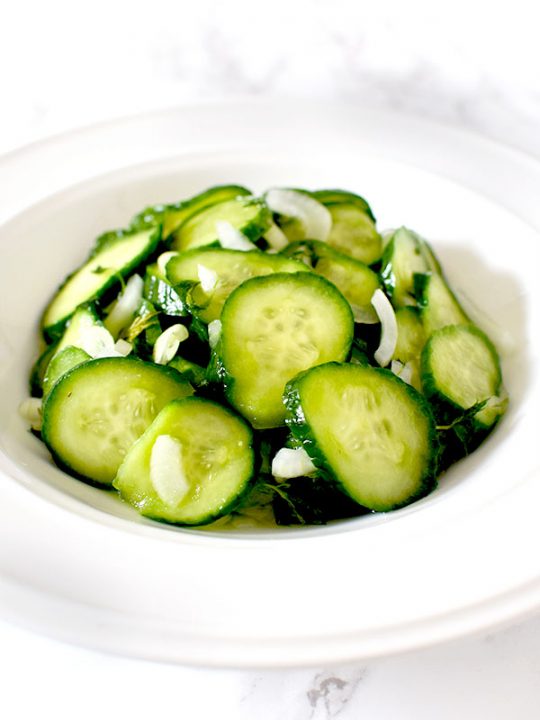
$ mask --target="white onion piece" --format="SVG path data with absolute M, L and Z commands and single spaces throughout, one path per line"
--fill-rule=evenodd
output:
M 222 326 L 221 320 L 217 319 L 210 322 L 208 326 L 209 344 L 210 348 L 213 349 L 217 346 L 221 336 Z
M 77 346 L 93 358 L 98 358 L 114 356 L 118 355 L 115 349 L 115 342 L 113 337 L 107 328 L 100 325 L 93 325 L 85 329 L 78 341 Z
M 227 249 L 244 251 L 257 250 L 256 246 L 242 233 L 229 222 L 224 220 L 220 220 L 215 222 L 216 232 L 220 243 L 223 248 Z
M 30 425 L 32 429 L 39 431 L 42 426 L 42 400 L 38 398 L 30 397 L 21 402 L 18 408 L 20 416 Z
M 130 324 L 142 300 L 143 288 L 144 284 L 142 278 L 136 274 L 130 278 L 121 294 L 119 296 L 111 311 L 103 323 L 115 339 L 117 338 L 121 331 Z
M 114 346 L 115 352 L 120 356 L 126 357 L 130 354 L 133 348 L 132 344 L 127 341 L 123 339 L 118 339 Z
M 353 313 L 354 322 L 360 324 L 375 324 L 379 322 L 379 319 L 375 311 L 370 307 L 363 307 L 350 303 L 351 308 Z
M 174 257 L 178 256 L 178 252 L 172 251 L 168 251 L 163 253 L 158 257 L 156 262 L 160 273 L 162 276 L 166 277 L 166 267 L 169 261 Z
M 268 191 L 265 197 L 268 207 L 275 213 L 298 219 L 303 226 L 306 238 L 315 240 L 326 241 L 330 233 L 332 225 L 332 217 L 327 208 L 309 195 L 293 190 L 276 188 Z
M 153 350 L 153 359 L 155 363 L 164 365 L 171 361 L 175 356 L 178 350 L 180 343 L 186 339 L 189 335 L 188 331 L 184 325 L 176 324 L 171 326 L 166 330 L 160 334 L 155 343 Z
M 374 293 L 371 299 L 371 303 L 375 310 L 381 323 L 381 336 L 379 346 L 375 352 L 374 357 L 377 363 L 382 367 L 386 367 L 390 362 L 395 351 L 397 341 L 398 331 L 396 318 L 394 310 L 390 302 L 382 290 L 379 287 Z
M 288 245 L 288 241 L 287 237 L 279 227 L 273 222 L 263 236 L 268 243 L 271 249 L 278 252 L 284 248 Z
M 404 364 L 398 360 L 392 360 L 391 365 L 391 370 L 395 375 L 408 384 L 411 384 L 413 369 L 411 363 L 408 362 Z
M 211 293 L 216 287 L 218 280 L 218 274 L 213 270 L 201 264 L 197 264 L 197 272 L 200 284 L 203 291 L 207 294 Z
M 274 477 L 285 479 L 293 478 L 311 474 L 317 470 L 304 448 L 300 447 L 295 449 L 285 448 L 281 448 L 273 458 L 271 471 Z
M 160 499 L 169 506 L 177 506 L 182 500 L 190 489 L 190 484 L 186 476 L 184 466 L 182 454 L 182 443 L 176 438 L 169 435 L 159 435 L 153 444 L 150 459 L 150 480 Z

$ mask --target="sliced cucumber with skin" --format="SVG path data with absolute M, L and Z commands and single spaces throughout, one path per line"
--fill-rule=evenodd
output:
M 415 293 L 418 299 L 418 304 L 421 309 L 421 316 L 426 336 L 427 338 L 436 330 L 449 325 L 468 324 L 470 321 L 443 277 L 437 273 L 428 273 L 424 274 L 415 274 L 414 280 Z
M 392 234 L 384 250 L 380 275 L 387 294 L 389 295 L 395 308 L 416 304 L 414 275 L 418 273 L 440 273 L 440 265 L 428 244 L 418 235 L 405 227 L 401 227 Z
M 201 266 L 215 272 L 218 277 L 217 285 L 207 298 L 207 304 L 196 311 L 197 316 L 206 323 L 219 319 L 225 301 L 232 291 L 247 279 L 254 277 L 268 275 L 278 272 L 309 272 L 309 268 L 301 262 L 275 254 L 268 254 L 261 251 L 242 251 L 213 248 L 201 248 L 182 253 L 171 259 L 167 265 L 167 277 L 172 284 L 188 281 L 198 282 L 199 276 L 199 267 Z
M 123 499 L 135 506 L 144 515 L 154 519 L 182 525 L 197 525 L 206 524 L 231 511 L 237 506 L 250 486 L 255 464 L 252 433 L 248 425 L 234 413 L 215 402 L 200 398 L 189 398 L 169 403 L 126 455 L 114 482 Z
M 218 234 L 216 228 L 216 222 L 223 221 L 229 222 L 232 226 L 246 236 L 248 240 L 255 241 L 259 239 L 269 227 L 271 222 L 271 215 L 269 210 L 263 202 L 254 198 L 237 198 L 214 204 L 188 217 L 171 236 L 171 245 L 174 250 L 183 251 L 207 245 L 214 245 L 218 243 Z
M 29 385 L 30 395 L 33 397 L 41 397 L 43 393 L 43 384 L 45 375 L 49 364 L 57 350 L 58 343 L 54 343 L 45 348 L 34 363 L 30 372 Z
M 324 238 L 313 236 L 299 217 L 278 214 L 277 221 L 290 242 L 318 239 L 323 240 L 336 250 L 352 258 L 367 264 L 372 264 L 380 259 L 382 252 L 382 239 L 376 229 L 374 216 L 366 202 L 359 196 L 342 191 L 334 190 L 310 192 L 302 189 L 294 189 L 294 193 L 306 195 L 320 204 L 328 216 L 328 230 Z
M 436 457 L 438 448 L 434 421 L 427 403 L 419 393 L 386 370 L 360 365 L 329 363 L 314 368 L 300 375 L 287 385 L 284 398 L 290 415 L 288 422 L 293 435 L 300 441 L 314 463 L 360 505 L 376 511 L 387 511 L 407 504 L 431 491 L 435 484 Z
M 278 274 L 247 280 L 230 295 L 223 308 L 221 317 L 222 327 L 221 338 L 216 351 L 219 357 L 226 394 L 232 405 L 258 429 L 282 426 L 285 419 L 285 409 L 282 402 L 282 394 L 286 383 L 299 372 L 315 365 L 333 360 L 344 360 L 349 354 L 353 336 L 354 322 L 349 304 L 335 286 L 319 276 L 310 273 Z
M 126 453 L 163 407 L 171 400 L 191 395 L 193 391 L 188 382 L 175 370 L 136 359 L 114 357 L 89 361 L 72 369 L 56 383 L 44 403 L 42 436 L 58 465 L 81 478 L 100 485 L 110 485 Z
M 372 295 L 380 286 L 379 276 L 363 263 L 335 250 L 326 243 L 318 241 L 297 241 L 289 245 L 283 253 L 290 257 L 306 260 L 317 274 L 321 275 L 334 284 L 342 293 L 351 305 L 356 322 L 378 323 L 377 315 L 371 304 Z
M 64 347 L 58 352 L 54 356 L 50 362 L 45 375 L 43 383 L 43 394 L 45 398 L 48 395 L 58 380 L 70 370 L 79 365 L 92 359 L 90 355 L 81 348 L 69 345 Z
M 418 309 L 411 307 L 405 307 L 398 309 L 395 313 L 398 330 L 398 336 L 395 351 L 393 357 L 405 363 L 413 359 L 419 359 L 423 347 L 425 343 L 425 334 L 423 325 Z
M 347 191 L 336 189 L 330 189 L 328 190 L 319 190 L 310 193 L 313 197 L 323 204 L 327 206 L 334 204 L 344 204 L 353 205 L 359 209 L 371 219 L 375 223 L 376 219 L 369 204 L 363 197 Z
M 420 358 L 426 337 L 423 324 L 418 309 L 408 306 L 397 309 L 395 314 L 398 332 L 396 347 L 393 354 L 393 359 L 409 365 L 411 369 L 411 383 L 416 389 L 421 390 L 420 367 Z
M 497 352 L 488 337 L 479 329 L 472 325 L 448 325 L 432 333 L 422 353 L 422 380 L 424 392 L 436 409 L 437 417 L 443 422 L 449 422 L 463 415 L 463 412 L 485 402 L 487 404 L 474 414 L 474 419 L 481 428 L 491 427 L 505 410 L 505 403 L 499 396 L 502 380 L 500 364 Z
M 368 265 L 375 263 L 382 257 L 382 238 L 376 229 L 374 221 L 366 212 L 355 204 L 348 203 L 333 203 L 326 205 L 332 217 L 332 227 L 327 240 L 328 244 L 338 251 Z
M 233 185 L 224 185 L 213 187 L 185 201 L 168 205 L 160 204 L 148 207 L 132 219 L 130 226 L 135 229 L 140 229 L 161 224 L 163 237 L 166 240 L 187 218 L 203 209 L 220 202 L 238 197 L 251 195 L 250 191 L 243 186 Z
M 45 337 L 54 339 L 60 335 L 66 323 L 79 305 L 101 297 L 115 285 L 119 284 L 119 278 L 127 276 L 156 249 L 161 236 L 161 228 L 157 227 L 131 234 L 122 235 L 107 243 L 73 274 L 69 276 L 46 308 L 42 320 L 42 326 Z

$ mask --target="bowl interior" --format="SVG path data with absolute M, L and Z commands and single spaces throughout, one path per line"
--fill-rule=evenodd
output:
M 39 318 L 44 305 L 66 275 L 83 261 L 94 238 L 105 230 L 126 225 L 133 214 L 151 203 L 176 201 L 219 183 L 241 183 L 259 192 L 272 186 L 341 187 L 363 194 L 373 206 L 380 230 L 406 224 L 430 240 L 451 283 L 479 325 L 490 335 L 502 354 L 504 380 L 511 399 L 508 414 L 484 447 L 446 472 L 433 495 L 389 516 L 368 516 L 318 529 L 279 530 L 280 535 L 323 534 L 367 527 L 418 512 L 429 512 L 429 507 L 450 497 L 466 506 L 473 494 L 480 500 L 484 492 L 507 492 L 514 480 L 497 472 L 519 433 L 520 423 L 533 397 L 534 361 L 539 352 L 533 331 L 536 311 L 529 298 L 535 283 L 535 269 L 522 261 L 538 240 L 536 231 L 497 203 L 443 177 L 379 157 L 364 157 L 361 167 L 345 160 L 329 164 L 324 157 L 307 163 L 304 157 L 277 158 L 270 155 L 238 152 L 233 154 L 202 154 L 126 168 L 63 191 L 26 210 L 0 228 L 1 265 L 0 330 L 0 425 L 1 465 L 6 472 L 43 497 L 104 521 L 126 520 L 139 525 L 157 525 L 141 517 L 113 493 L 99 490 L 73 479 L 54 466 L 44 445 L 28 432 L 16 409 L 28 393 L 27 380 L 32 361 L 36 358 Z M 197 531 L 159 526 L 159 532 L 192 533 Z

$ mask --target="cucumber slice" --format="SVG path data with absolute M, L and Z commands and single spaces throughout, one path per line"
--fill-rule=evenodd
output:
M 407 504 L 429 492 L 435 485 L 437 443 L 434 422 L 427 403 L 418 392 L 386 370 L 358 365 L 330 363 L 312 369 L 294 379 L 285 389 L 285 402 L 291 416 L 289 422 L 292 433 L 303 445 L 315 464 L 341 487 L 350 497 L 363 506 L 376 511 L 387 511 Z
M 438 273 L 416 274 L 414 280 L 415 291 L 421 311 L 421 315 L 426 337 L 430 336 L 434 331 L 449 325 L 468 324 L 470 321 L 442 276 Z
M 393 357 L 405 363 L 414 359 L 419 359 L 422 349 L 425 343 L 425 334 L 423 325 L 418 310 L 412 307 L 404 307 L 398 309 L 395 314 L 398 330 L 398 337 L 395 350 Z
M 182 253 L 171 259 L 167 265 L 167 277 L 172 284 L 190 281 L 198 281 L 200 276 L 199 267 L 201 266 L 216 273 L 218 277 L 216 288 L 208 297 L 208 304 L 196 311 L 198 317 L 207 323 L 219 318 L 225 301 L 232 291 L 244 281 L 253 277 L 268 275 L 278 272 L 283 273 L 309 272 L 309 268 L 303 263 L 276 254 L 272 255 L 259 251 L 243 251 L 212 248 L 201 248 Z
M 340 252 L 368 265 L 375 263 L 382 257 L 382 238 L 377 231 L 373 220 L 363 209 L 352 203 L 346 203 L 332 203 L 327 206 L 332 218 L 332 227 L 327 240 L 328 244 Z
M 366 201 L 359 196 L 339 190 L 327 190 L 311 192 L 301 189 L 276 192 L 287 192 L 295 196 L 303 195 L 312 200 L 316 200 L 321 210 L 325 210 L 324 222 L 317 223 L 315 227 L 324 226 L 323 234 L 310 232 L 311 224 L 304 219 L 301 214 L 294 214 L 291 210 L 287 213 L 287 204 L 280 208 L 277 219 L 280 227 L 290 242 L 305 240 L 323 240 L 343 254 L 369 265 L 380 259 L 382 252 L 382 239 L 375 227 L 375 219 Z M 273 205 L 271 193 L 276 191 L 268 191 L 267 196 L 269 205 Z
M 29 384 L 30 395 L 33 397 L 41 397 L 43 393 L 43 384 L 45 375 L 49 364 L 57 350 L 58 343 L 55 343 L 45 348 L 34 363 L 30 371 Z
M 161 237 L 161 229 L 157 227 L 136 233 L 117 236 L 102 245 L 101 249 L 94 253 L 92 257 L 73 274 L 68 277 L 47 307 L 42 318 L 42 326 L 45 337 L 54 338 L 59 336 L 68 320 L 79 305 L 101 297 L 113 286 L 119 284 L 119 277 L 126 277 L 147 257 L 154 251 Z
M 79 365 L 92 359 L 90 355 L 80 348 L 72 345 L 68 345 L 55 354 L 50 362 L 45 375 L 43 383 L 43 394 L 45 398 L 48 395 L 58 380 L 70 370 Z
M 380 275 L 387 294 L 392 300 L 394 307 L 398 308 L 403 306 L 416 304 L 414 280 L 414 274 L 431 272 L 436 274 L 440 272 L 440 266 L 429 246 L 420 236 L 405 227 L 401 227 L 392 234 L 384 251 Z
M 230 295 L 223 308 L 221 319 L 222 329 L 220 343 L 216 349 L 220 359 L 222 376 L 229 401 L 257 428 L 270 428 L 282 425 L 285 419 L 285 409 L 282 402 L 282 394 L 286 383 L 299 372 L 315 365 L 333 360 L 343 360 L 348 356 L 353 338 L 353 319 L 350 306 L 335 286 L 319 276 L 310 273 L 278 274 L 247 280 Z
M 425 394 L 435 406 L 438 418 L 444 422 L 453 420 L 462 416 L 464 411 L 486 402 L 484 407 L 474 414 L 475 421 L 483 428 L 490 427 L 499 419 L 505 408 L 505 404 L 499 397 L 502 379 L 499 358 L 493 345 L 484 333 L 473 325 L 448 325 L 434 332 L 428 341 L 422 353 L 422 380 Z M 496 402 L 489 402 L 493 397 Z
M 172 248 L 179 251 L 183 251 L 194 248 L 218 243 L 218 234 L 216 228 L 216 222 L 227 221 L 250 240 L 255 241 L 259 239 L 270 225 L 271 215 L 264 202 L 251 198 L 238 198 L 214 204 L 190 216 L 171 236 Z
M 196 525 L 205 524 L 231 511 L 242 499 L 249 487 L 254 471 L 253 440 L 251 430 L 243 420 L 219 404 L 202 398 L 190 398 L 172 402 L 165 407 L 140 439 L 133 445 L 119 469 L 114 484 L 126 501 L 137 507 L 142 514 L 151 518 L 181 525 Z
M 417 390 L 421 390 L 420 367 L 420 357 L 426 338 L 423 324 L 419 312 L 416 308 L 407 306 L 398 309 L 395 314 L 397 324 L 398 332 L 396 347 L 392 358 L 404 364 L 408 364 L 411 369 L 411 377 L 410 382 Z
M 161 409 L 171 400 L 192 394 L 192 387 L 174 370 L 135 359 L 114 357 L 95 360 L 79 365 L 64 375 L 54 386 L 44 403 L 42 436 L 58 465 L 76 476 L 100 485 L 110 485 L 127 451 L 150 424 Z
M 348 191 L 337 189 L 330 189 L 328 190 L 319 190 L 310 193 L 313 197 L 326 206 L 334 204 L 343 204 L 354 205 L 371 219 L 375 224 L 376 220 L 369 204 L 363 197 Z
M 374 293 L 380 286 L 379 277 L 367 265 L 335 250 L 326 243 L 312 240 L 310 241 L 298 241 L 290 244 L 282 254 L 295 258 L 302 259 L 311 265 L 316 273 L 323 276 L 338 288 L 349 302 L 353 310 L 353 314 L 357 322 L 372 323 L 378 323 L 378 316 L 370 303 Z
M 167 239 L 188 217 L 212 205 L 239 197 L 252 195 L 250 191 L 243 186 L 233 185 L 224 185 L 213 187 L 187 200 L 172 204 L 159 204 L 146 208 L 132 219 L 130 227 L 137 230 L 161 224 L 163 238 Z

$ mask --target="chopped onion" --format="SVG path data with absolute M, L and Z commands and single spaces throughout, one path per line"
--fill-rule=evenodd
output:
M 381 336 L 379 346 L 375 352 L 374 357 L 377 363 L 382 367 L 386 367 L 390 362 L 395 351 L 397 340 L 398 331 L 396 318 L 394 310 L 390 302 L 382 290 L 379 287 L 374 293 L 372 297 L 371 302 L 381 322 Z
M 19 406 L 19 414 L 33 429 L 38 431 L 41 430 L 42 424 L 42 400 L 38 398 L 30 397 L 21 402 Z
M 161 254 L 157 259 L 157 264 L 159 272 L 162 276 L 166 277 L 166 267 L 168 263 L 172 258 L 177 256 L 179 252 L 172 251 L 168 251 Z
M 208 326 L 209 344 L 211 349 L 215 348 L 220 340 L 222 328 L 221 320 L 217 319 L 210 322 Z
M 408 362 L 404 364 L 398 360 L 392 360 L 391 365 L 391 370 L 395 375 L 408 384 L 411 384 L 413 369 L 412 365 Z
M 278 252 L 284 248 L 288 245 L 288 238 L 278 226 L 273 222 L 263 236 L 268 243 L 271 249 Z
M 130 324 L 141 302 L 144 284 L 142 279 L 139 275 L 135 274 L 128 281 L 123 291 L 119 296 L 111 311 L 104 322 L 105 326 L 115 339 L 117 338 L 121 331 Z
M 293 190 L 276 188 L 269 190 L 266 194 L 265 199 L 268 206 L 275 213 L 298 219 L 303 226 L 306 238 L 315 240 L 326 241 L 330 233 L 332 225 L 332 218 L 329 210 L 315 199 L 304 193 Z
M 281 448 L 274 457 L 272 463 L 272 475 L 278 478 L 286 479 L 298 477 L 314 473 L 317 469 L 311 460 L 304 448 L 300 447 L 295 449 L 285 448 Z
M 128 356 L 131 352 L 133 348 L 132 344 L 123 339 L 118 339 L 114 346 L 115 352 L 120 356 L 124 356 L 124 357 Z
M 218 274 L 213 270 L 201 264 L 197 264 L 197 271 L 200 284 L 203 291 L 207 294 L 211 293 L 215 288 L 217 284 L 218 280 Z
M 92 325 L 85 329 L 76 345 L 93 358 L 99 358 L 113 356 L 118 354 L 115 349 L 115 342 L 113 337 L 107 328 L 100 325 Z
M 153 358 L 155 363 L 164 365 L 171 361 L 175 356 L 178 350 L 180 343 L 186 339 L 189 335 L 188 331 L 184 325 L 176 324 L 171 326 L 166 330 L 160 334 L 155 343 L 153 350 Z
M 153 486 L 161 500 L 170 506 L 177 506 L 189 491 L 190 485 L 185 473 L 182 452 L 182 443 L 176 438 L 170 435 L 159 435 L 153 444 L 150 459 L 150 479 Z
M 256 246 L 241 232 L 228 221 L 220 220 L 215 223 L 218 239 L 222 247 L 226 249 L 245 251 L 256 250 Z

